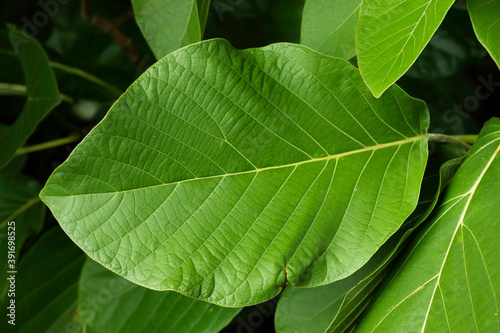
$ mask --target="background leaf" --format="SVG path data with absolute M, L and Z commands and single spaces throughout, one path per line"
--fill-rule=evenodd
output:
M 3 319 L 0 323 L 1 332 L 11 332 L 26 333 L 39 332 L 56 333 L 63 332 L 76 333 L 82 332 L 80 324 L 73 322 L 72 318 L 76 308 L 78 281 L 85 256 L 62 231 L 58 226 L 44 234 L 25 256 L 19 265 L 16 277 L 16 326 L 7 325 L 6 315 L 8 298 L 3 301 L 1 313 Z
M 356 39 L 358 62 L 361 73 L 366 83 L 375 96 L 379 97 L 385 90 L 405 73 L 415 61 L 445 17 L 454 0 L 390 0 L 386 1 L 374 0 L 364 0 L 361 6 Z
M 499 18 L 500 8 L 500 0 L 478 1 L 480 0 L 468 0 L 467 4 L 469 12 L 475 32 L 479 40 L 484 46 L 500 69 L 500 45 L 498 41 L 500 33 L 500 22 Z
M 355 36 L 359 13 L 362 0 L 335 0 L 331 1 L 319 0 L 307 0 L 305 3 L 302 20 L 301 43 L 325 54 L 346 59 L 350 59 L 356 55 Z
M 416 206 L 427 155 L 426 129 L 428 125 L 427 109 L 421 101 L 413 99 L 395 86 L 378 101 L 369 92 L 356 69 L 344 60 L 325 56 L 300 45 L 276 44 L 266 48 L 238 51 L 222 40 L 212 40 L 180 50 L 162 59 L 133 84 L 108 113 L 103 122 L 92 130 L 63 165 L 54 172 L 41 194 L 42 200 L 49 206 L 64 229 L 92 258 L 134 282 L 158 290 L 171 289 L 218 304 L 237 307 L 265 301 L 279 293 L 285 281 L 302 286 L 322 285 L 349 276 L 364 264 L 399 227 Z
M 425 331 L 433 332 L 445 329 L 452 331 L 495 331 L 500 329 L 498 315 L 498 290 L 500 290 L 500 266 L 496 257 L 500 250 L 500 245 L 496 240 L 500 230 L 499 217 L 500 197 L 496 194 L 500 189 L 500 119 L 495 118 L 487 122 L 476 143 L 469 152 L 466 159 L 448 186 L 437 208 L 422 227 L 382 285 L 378 293 L 377 301 L 362 321 L 358 332 L 375 331 L 385 332 L 390 327 L 399 327 L 402 332 Z
M 205 23 L 208 13 L 209 1 L 205 0 L 131 0 L 133 7 L 136 20 L 144 36 L 157 59 L 159 59 L 177 49 L 190 44 L 201 41 L 203 35 Z
M 7 277 L 7 271 L 13 271 L 7 267 L 7 244 L 8 222 L 15 221 L 16 245 L 16 258 L 19 258 L 21 250 L 25 242 L 30 236 L 38 234 L 41 231 L 44 220 L 46 209 L 45 205 L 41 202 L 38 194 L 41 188 L 37 181 L 25 176 L 12 171 L 4 171 L 0 173 L 0 248 L 4 250 L 0 264 L 0 302 L 4 297 L 8 288 Z
M 429 162 L 424 175 L 419 202 L 416 209 L 396 234 L 392 236 L 362 268 L 352 275 L 342 280 L 327 285 L 314 288 L 299 288 L 287 287 L 282 294 L 277 309 L 275 317 L 276 332 L 343 332 L 349 329 L 351 325 L 372 299 L 372 292 L 388 272 L 390 262 L 396 253 L 400 250 L 404 242 L 415 228 L 430 214 L 437 201 L 439 194 L 453 176 L 461 162 L 465 152 L 462 148 L 450 145 L 439 145 L 434 153 L 430 155 Z
M 214 332 L 218 332 L 223 328 L 240 312 L 242 308 L 225 308 L 190 298 L 174 292 L 162 292 L 150 290 L 132 283 L 113 273 L 97 263 L 88 259 L 84 266 L 79 287 L 80 288 L 77 320 L 100 333 L 129 332 Z
M 40 121 L 55 107 L 62 101 L 57 87 L 57 83 L 53 72 L 49 65 L 47 55 L 41 46 L 36 40 L 16 31 L 12 26 L 8 35 L 18 55 L 25 74 L 28 98 L 22 112 L 13 125 L 11 126 L 0 135 L 0 168 L 6 165 L 14 157 L 15 153 L 24 143 L 33 132 Z

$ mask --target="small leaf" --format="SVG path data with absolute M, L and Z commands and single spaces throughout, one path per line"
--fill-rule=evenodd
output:
M 361 6 L 356 39 L 358 63 L 362 75 L 374 96 L 379 97 L 391 85 L 405 73 L 415 61 L 443 20 L 454 0 L 364 0 Z
M 481 1 L 479 0 L 467 0 L 467 6 L 472 22 L 474 30 L 479 40 L 489 53 L 500 69 L 500 45 L 499 41 L 500 29 L 500 22 L 499 18 L 500 10 L 500 0 Z
M 17 271 L 15 292 L 16 312 L 15 327 L 7 323 L 7 304 L 12 298 L 5 298 L 1 308 L 2 321 L 0 323 L 0 331 L 5 332 L 30 333 L 37 332 L 57 333 L 62 332 L 76 333 L 82 332 L 81 325 L 72 320 L 76 307 L 78 287 L 78 281 L 85 257 L 84 253 L 74 245 L 58 226 L 45 233 L 26 254 L 21 261 Z
M 396 231 L 415 208 L 427 157 L 427 110 L 423 102 L 413 99 L 396 86 L 377 101 L 369 92 L 356 69 L 345 60 L 325 56 L 300 45 L 276 44 L 265 48 L 238 51 L 222 40 L 212 40 L 181 49 L 162 59 L 139 78 L 115 104 L 104 119 L 78 146 L 67 161 L 53 173 L 41 194 L 42 200 L 48 205 L 63 228 L 92 258 L 135 283 L 157 290 L 173 290 L 217 304 L 236 307 L 259 303 L 277 295 L 286 281 L 301 286 L 321 285 L 344 278 L 363 266 L 382 244 Z
M 500 265 L 498 261 L 500 246 L 497 240 L 500 233 L 500 195 L 500 118 L 494 118 L 486 123 L 477 141 L 469 152 L 467 157 L 448 186 L 438 206 L 422 227 L 384 281 L 378 293 L 377 301 L 358 327 L 357 332 L 386 332 L 397 326 L 401 332 L 434 332 L 443 330 L 465 332 L 491 332 L 500 330 L 498 314 L 500 294 Z
M 15 232 L 16 258 L 19 258 L 20 252 L 26 240 L 31 236 L 38 234 L 41 230 L 44 220 L 46 210 L 45 206 L 40 200 L 38 194 L 41 188 L 38 182 L 26 176 L 10 171 L 1 171 L 0 176 L 0 248 L 4 250 L 0 266 L 0 302 L 6 294 L 8 283 L 6 279 L 7 271 L 13 271 L 17 269 L 8 269 L 7 252 L 8 233 Z
M 33 132 L 40 121 L 45 118 L 49 112 L 61 102 L 61 99 L 54 74 L 49 64 L 48 57 L 38 41 L 19 32 L 14 28 L 10 26 L 9 38 L 18 55 L 25 74 L 28 98 L 22 112 L 13 125 L 11 126 L 0 135 L 0 168 L 4 167 L 14 156 L 18 148 L 20 148 Z
M 123 333 L 148 332 L 162 333 L 173 332 L 218 332 L 222 329 L 240 312 L 242 308 L 225 308 L 190 298 L 174 292 L 162 292 L 150 290 L 132 283 L 113 273 L 89 258 L 83 267 L 80 283 L 77 320 L 100 333 L 110 333 L 119 332 Z
M 307 0 L 305 3 L 302 20 L 301 43 L 325 54 L 346 59 L 350 59 L 356 55 L 355 36 L 359 13 L 362 0 L 335 0 L 331 1 L 317 0 Z
M 419 202 L 416 209 L 397 233 L 391 237 L 363 267 L 352 275 L 342 280 L 327 285 L 314 288 L 299 288 L 287 287 L 282 294 L 277 309 L 275 317 L 275 326 L 278 333 L 285 332 L 343 332 L 352 325 L 354 321 L 370 302 L 372 292 L 387 273 L 390 263 L 405 241 L 416 227 L 429 215 L 436 203 L 439 194 L 452 177 L 462 160 L 465 153 L 464 149 L 449 145 L 439 145 L 429 158 L 429 162 L 425 172 Z
M 137 23 L 156 58 L 159 59 L 181 47 L 201 41 L 208 12 L 209 4 L 209 0 L 132 0 L 133 9 Z

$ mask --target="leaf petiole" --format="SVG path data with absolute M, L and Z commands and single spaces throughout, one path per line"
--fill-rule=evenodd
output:
M 473 144 L 476 140 L 478 136 L 476 135 L 459 135 L 451 136 L 443 134 L 433 133 L 429 133 L 428 136 L 429 141 L 432 141 L 453 144 L 458 145 L 462 147 L 467 151 L 471 148 L 471 144 Z
M 76 141 L 82 138 L 83 137 L 79 134 L 73 134 L 67 137 L 54 140 L 31 146 L 19 148 L 16 152 L 15 155 L 20 155 L 38 151 L 56 147 L 68 144 Z

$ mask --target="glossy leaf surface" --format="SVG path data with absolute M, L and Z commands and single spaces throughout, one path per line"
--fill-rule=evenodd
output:
M 361 6 L 356 39 L 356 43 L 359 68 L 367 85 L 376 97 L 380 96 L 383 92 L 406 72 L 415 61 L 443 20 L 454 0 L 390 0 L 386 1 L 376 0 L 364 0 Z
M 305 3 L 302 20 L 301 39 L 301 43 L 318 51 L 325 54 L 338 57 L 345 59 L 350 59 L 356 55 L 355 36 L 359 13 L 359 9 L 361 5 L 362 0 L 307 0 Z
M 212 40 L 184 48 L 162 59 L 133 84 L 108 113 L 104 120 L 78 146 L 67 161 L 53 173 L 40 195 L 70 237 L 95 260 L 135 283 L 157 290 L 174 290 L 217 304 L 236 307 L 266 301 L 279 293 L 285 281 L 300 286 L 322 285 L 344 278 L 363 266 L 382 244 L 396 231 L 415 208 L 426 162 L 428 114 L 424 103 L 410 97 L 396 86 L 380 99 L 374 99 L 363 83 L 358 71 L 345 60 L 325 56 L 300 45 L 276 44 L 266 48 L 238 51 L 222 40 Z
M 168 291 L 164 292 L 150 290 L 132 283 L 108 270 L 89 258 L 83 268 L 79 287 L 78 316 L 77 320 L 100 333 L 128 332 L 132 333 L 139 332 L 161 333 L 174 332 L 210 332 L 217 333 L 222 329 L 240 312 L 241 308 L 225 308 L 190 298 L 177 293 Z
M 500 281 L 500 267 L 498 260 L 500 245 L 497 240 L 500 232 L 500 197 L 498 193 L 500 189 L 500 119 L 495 118 L 487 122 L 478 140 L 469 152 L 467 157 L 448 186 L 438 206 L 420 230 L 379 290 L 378 300 L 358 327 L 358 332 L 385 332 L 396 326 L 403 332 L 470 331 L 489 332 L 498 331 L 500 327 L 498 318 Z
M 61 98 L 58 89 L 56 80 L 53 72 L 49 65 L 49 61 L 45 52 L 39 43 L 34 39 L 26 36 L 13 28 L 12 27 L 8 35 L 18 56 L 24 71 L 28 98 L 21 113 L 12 126 L 11 126 L 0 135 L 0 168 L 5 166 L 14 156 L 18 148 L 20 148 L 33 132 L 40 121 L 45 118 L 50 111 L 61 102 Z

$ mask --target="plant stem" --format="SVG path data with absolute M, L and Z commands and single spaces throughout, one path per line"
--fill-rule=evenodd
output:
M 467 151 L 472 147 L 467 143 L 462 140 L 462 138 L 474 137 L 477 138 L 477 136 L 451 136 L 443 134 L 433 133 L 429 133 L 428 135 L 429 141 L 432 141 L 446 143 L 458 145 L 462 147 Z
M 31 146 L 20 148 L 16 151 L 15 155 L 20 155 L 47 149 L 56 147 L 68 144 L 76 141 L 82 138 L 80 134 L 73 134 L 67 137 L 54 140 Z
M 120 96 L 123 92 L 122 90 L 111 84 L 93 75 L 78 68 L 70 66 L 57 62 L 53 61 L 49 61 L 49 65 L 53 68 L 61 70 L 74 75 L 78 76 L 107 89 L 114 93 L 115 95 Z M 12 51 L 6 49 L 0 48 L 0 54 L 8 55 L 13 57 L 17 57 L 16 53 Z
M 69 66 L 53 61 L 49 61 L 49 65 L 54 68 L 62 70 L 66 72 L 74 75 L 79 76 L 87 80 L 103 87 L 109 90 L 118 96 L 122 94 L 121 90 L 115 86 L 93 75 L 78 68 L 73 67 Z
M 0 95 L 22 96 L 26 96 L 27 94 L 27 87 L 24 85 L 17 84 L 11 83 L 0 82 Z M 74 103 L 74 99 L 71 97 L 60 92 L 60 96 L 63 101 L 70 103 Z
M 4 95 L 25 96 L 26 94 L 26 86 L 18 84 L 12 83 L 10 83 L 0 82 L 0 95 Z
M 473 144 L 477 141 L 478 135 L 454 135 L 450 137 L 452 137 L 457 139 L 468 144 Z

